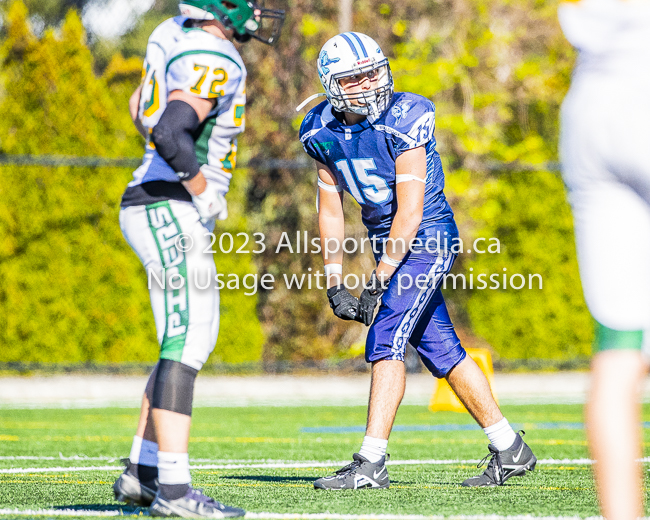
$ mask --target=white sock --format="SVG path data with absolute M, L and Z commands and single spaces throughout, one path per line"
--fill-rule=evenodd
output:
M 381 439 L 368 436 L 364 436 L 364 439 L 359 454 L 373 463 L 379 462 L 380 459 L 385 456 L 387 448 L 388 440 Z
M 189 455 L 186 453 L 172 453 L 158 451 L 158 473 L 159 483 L 168 485 L 181 484 L 189 484 L 191 481 L 189 466 Z
M 139 464 L 140 452 L 141 452 L 142 444 L 143 439 L 138 436 L 134 436 L 132 445 L 129 457 L 129 461 L 133 464 Z
M 134 436 L 129 459 L 132 464 L 137 464 L 147 466 L 156 467 L 158 461 L 157 456 L 158 448 L 158 444 L 152 441 L 145 440 L 138 436 Z
M 490 442 L 498 451 L 502 451 L 506 450 L 512 446 L 516 439 L 516 434 L 505 417 L 501 421 L 491 426 L 484 428 L 484 431 Z

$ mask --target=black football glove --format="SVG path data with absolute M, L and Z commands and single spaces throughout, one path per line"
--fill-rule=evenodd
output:
M 367 326 L 371 325 L 373 318 L 375 309 L 381 300 L 383 294 L 387 289 L 389 284 L 389 280 L 385 280 L 383 283 L 376 275 L 376 271 L 373 271 L 370 280 L 365 287 L 359 298 L 359 302 L 358 311 L 355 320 L 365 324 Z
M 358 312 L 359 301 L 358 298 L 349 293 L 345 286 L 343 284 L 327 289 L 327 295 L 329 300 L 330 306 L 333 310 L 334 314 L 341 319 L 346 320 L 354 320 Z

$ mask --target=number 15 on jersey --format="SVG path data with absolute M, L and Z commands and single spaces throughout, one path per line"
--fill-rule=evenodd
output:
M 361 205 L 369 203 L 380 204 L 387 201 L 390 197 L 390 189 L 385 179 L 378 175 L 374 174 L 369 174 L 368 171 L 377 170 L 374 159 L 370 158 L 363 158 L 361 159 L 351 159 L 352 170 L 347 159 L 341 160 L 335 163 L 336 167 L 343 175 L 349 187 L 350 192 L 357 202 Z

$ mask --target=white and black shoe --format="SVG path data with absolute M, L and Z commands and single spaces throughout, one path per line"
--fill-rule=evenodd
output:
M 126 465 L 126 469 L 115 482 L 113 485 L 113 491 L 116 500 L 131 505 L 147 507 L 152 503 L 156 495 L 158 488 L 157 478 L 149 481 L 142 481 L 138 476 L 138 466 L 129 462 L 128 458 L 121 461 Z
M 490 457 L 486 470 L 480 475 L 468 479 L 463 482 L 461 486 L 470 487 L 493 487 L 502 485 L 510 478 L 516 476 L 522 476 L 534 470 L 537 460 L 528 445 L 523 441 L 522 435 L 526 433 L 522 431 L 516 434 L 516 439 L 512 446 L 506 450 L 498 451 L 491 443 L 488 447 L 490 453 L 477 465 L 478 468 L 482 467 L 486 460 Z
M 158 493 L 149 510 L 151 516 L 164 517 L 171 517 L 176 516 L 186 518 L 227 518 L 240 517 L 245 515 L 245 511 L 239 508 L 227 506 L 203 494 L 202 490 L 189 486 L 185 495 L 177 499 L 170 499 L 164 498 Z
M 385 463 L 389 456 L 387 455 L 377 462 L 373 463 L 356 452 L 353 456 L 353 462 L 337 471 L 334 476 L 324 477 L 319 479 L 314 482 L 314 489 L 334 490 L 372 488 L 377 489 L 384 488 L 388 488 L 390 483 Z

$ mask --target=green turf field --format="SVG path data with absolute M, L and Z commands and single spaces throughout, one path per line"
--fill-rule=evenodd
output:
M 241 506 L 251 513 L 300 514 L 327 513 L 333 515 L 511 516 L 516 515 L 589 517 L 599 515 L 590 466 L 584 461 L 588 456 L 584 432 L 578 428 L 583 419 L 581 405 L 530 405 L 502 407 L 510 422 L 526 428 L 526 439 L 540 461 L 533 475 L 512 479 L 500 489 L 465 489 L 458 483 L 480 471 L 469 461 L 481 459 L 488 452 L 486 439 L 480 430 L 428 431 L 421 429 L 432 425 L 444 429 L 473 424 L 468 414 L 430 413 L 424 407 L 402 406 L 395 425 L 400 429 L 416 431 L 394 431 L 388 448 L 394 465 L 388 466 L 392 484 L 389 490 L 336 492 L 316 492 L 311 481 L 336 469 L 359 448 L 364 433 L 344 430 L 365 423 L 365 407 L 228 408 L 197 408 L 194 415 L 190 452 L 194 484 L 225 503 Z M 34 410 L 0 409 L 0 518 L 53 518 L 75 508 L 81 518 L 94 514 L 123 515 L 146 514 L 146 510 L 122 507 L 113 501 L 111 485 L 120 472 L 119 458 L 128 456 L 139 410 L 110 408 L 106 409 L 50 409 Z M 304 431 L 303 428 L 341 428 L 342 433 Z M 11 513 L 15 509 L 23 511 L 54 510 L 49 513 Z M 644 421 L 650 420 L 650 406 L 644 407 Z M 649 429 L 644 432 L 648 454 Z

